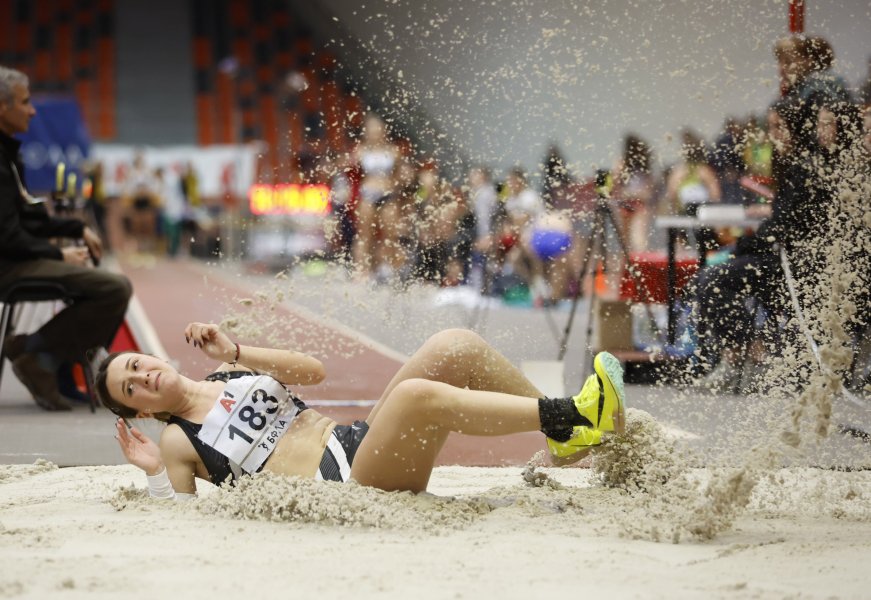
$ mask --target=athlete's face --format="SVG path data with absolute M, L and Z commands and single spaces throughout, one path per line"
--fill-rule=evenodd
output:
M 174 368 L 166 362 L 151 355 L 135 353 L 127 353 L 118 356 L 108 366 L 106 379 L 107 387 L 112 398 L 124 405 L 145 413 L 166 412 L 169 403 L 178 398 L 180 391 L 180 379 Z

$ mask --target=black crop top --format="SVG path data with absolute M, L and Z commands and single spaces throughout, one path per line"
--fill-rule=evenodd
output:
M 202 424 L 195 423 L 176 416 L 171 416 L 168 422 L 179 426 L 191 442 L 209 474 L 210 482 L 217 485 L 226 481 L 234 482 L 236 477 L 230 465 L 229 459 L 219 452 L 199 439 L 197 435 L 202 428 Z M 240 377 L 258 374 L 250 371 L 219 371 L 206 376 L 205 381 L 221 381 L 226 382 Z M 289 396 L 301 412 L 308 408 L 304 403 L 292 394 Z

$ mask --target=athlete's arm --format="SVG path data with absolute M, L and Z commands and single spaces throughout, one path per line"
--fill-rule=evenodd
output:
M 169 425 L 163 431 L 160 441 L 160 450 L 171 485 L 176 494 L 196 494 L 195 478 L 196 466 L 196 451 L 180 427 L 176 425 Z
M 193 477 L 194 463 L 190 463 L 185 471 L 184 449 L 178 447 L 177 443 L 164 443 L 165 434 L 167 430 L 175 430 L 184 438 L 184 433 L 176 426 L 170 426 L 161 437 L 160 447 L 136 428 L 128 425 L 125 420 L 119 418 L 116 422 L 117 433 L 116 438 L 122 451 L 129 463 L 142 469 L 148 478 L 149 495 L 157 498 L 182 500 L 191 497 L 196 492 Z M 169 472 L 170 467 L 174 474 L 174 480 L 170 481 Z M 184 473 L 191 473 L 189 481 Z M 189 450 L 195 452 L 188 441 Z M 165 465 L 163 456 L 169 457 Z M 169 438 L 178 437 L 171 434 Z
M 136 428 L 128 425 L 126 421 L 119 417 L 116 421 L 116 439 L 127 461 L 131 464 L 140 468 L 148 475 L 155 475 L 164 468 L 160 449 L 155 443 Z
M 238 345 L 230 340 L 228 336 L 219 330 L 217 324 L 189 323 L 185 330 L 186 340 L 201 348 L 209 358 L 225 361 L 218 370 L 229 370 L 243 368 L 270 375 L 282 383 L 290 385 L 312 385 L 321 382 L 325 376 L 325 371 L 322 363 L 313 357 L 296 351 Z

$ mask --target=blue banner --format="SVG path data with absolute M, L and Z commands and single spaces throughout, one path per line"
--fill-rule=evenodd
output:
M 22 141 L 21 151 L 25 169 L 27 185 L 30 193 L 41 194 L 54 190 L 57 165 L 62 162 L 66 164 L 66 173 L 77 172 L 77 189 L 82 180 L 81 170 L 90 150 L 90 140 L 76 100 L 65 97 L 33 98 L 36 114 L 31 121 L 28 133 L 18 136 Z

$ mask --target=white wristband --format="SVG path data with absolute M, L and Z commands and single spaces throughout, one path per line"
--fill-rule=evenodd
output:
M 148 489 L 150 497 L 165 499 L 174 499 L 176 495 L 169 478 L 165 467 L 159 474 L 152 476 L 147 475 Z

